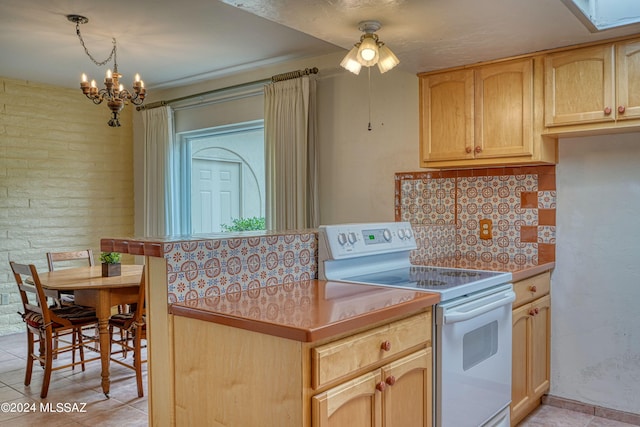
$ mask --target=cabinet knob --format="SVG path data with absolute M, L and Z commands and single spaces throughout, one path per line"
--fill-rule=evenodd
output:
M 618 112 L 619 114 L 623 114 L 625 111 L 625 107 L 623 106 L 619 106 L 618 108 Z
M 475 149 L 475 153 L 479 153 L 482 152 L 482 147 L 478 146 L 476 146 Z
M 383 392 L 386 388 L 386 383 L 382 381 L 376 384 L 376 389 L 381 392 Z
M 381 345 L 381 349 L 384 351 L 390 351 L 391 349 L 391 345 L 390 341 L 386 340 Z
M 531 316 L 535 316 L 536 314 L 535 309 L 531 309 L 529 312 L 530 317 Z
M 611 109 L 610 107 L 605 107 L 604 110 L 604 114 L 606 115 L 610 115 L 612 110 Z
M 534 285 L 533 285 L 529 287 L 530 291 L 534 293 L 537 292 L 537 287 Z
M 471 153 L 473 151 L 472 147 L 466 147 L 466 153 Z
M 392 376 L 387 377 L 385 381 L 389 386 L 393 386 L 395 384 L 396 380 L 395 376 L 391 375 Z
M 537 308 L 534 309 L 536 315 L 539 314 L 539 309 Z

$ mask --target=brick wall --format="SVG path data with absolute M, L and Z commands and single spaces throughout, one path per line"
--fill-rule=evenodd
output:
M 9 305 L 0 305 L 0 335 L 25 330 L 17 312 L 22 309 L 8 260 L 36 264 L 39 269 L 47 270 L 45 252 L 79 249 L 90 247 L 99 255 L 100 238 L 107 236 L 132 235 L 134 229 L 133 186 L 133 154 L 132 107 L 127 105 L 121 115 L 122 128 L 111 128 L 107 126 L 110 113 L 106 105 L 96 106 L 82 95 L 79 89 L 71 89 L 0 77 L 0 294 L 9 294 Z

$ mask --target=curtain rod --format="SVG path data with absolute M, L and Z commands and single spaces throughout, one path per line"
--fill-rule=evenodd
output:
M 306 75 L 315 74 L 319 71 L 317 67 L 313 67 L 275 75 L 268 79 L 265 79 L 248 82 L 226 87 L 176 98 L 166 101 L 158 101 L 146 105 L 136 106 L 137 111 L 156 108 L 168 105 L 174 103 L 199 97 L 211 95 L 222 92 L 245 87 L 282 81 L 300 77 Z

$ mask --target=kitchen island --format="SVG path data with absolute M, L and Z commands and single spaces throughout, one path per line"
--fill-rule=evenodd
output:
M 175 425 L 191 425 L 296 427 L 343 425 L 340 420 L 347 420 L 354 425 L 390 425 L 383 421 L 383 415 L 397 420 L 425 421 L 419 425 L 431 425 L 432 356 L 431 351 L 431 306 L 439 301 L 438 294 L 311 280 L 243 291 L 239 293 L 172 304 L 175 375 Z
M 379 424 L 384 404 L 386 414 L 398 413 L 398 417 L 407 416 L 402 402 L 424 402 L 420 417 L 431 419 L 431 327 L 418 327 L 431 324 L 431 307 L 440 300 L 435 294 L 316 281 L 317 236 L 315 231 L 304 231 L 271 232 L 166 238 L 101 239 L 101 250 L 144 256 L 147 288 L 149 424 L 155 426 L 192 425 L 325 426 L 330 412 L 340 416 L 339 405 L 355 393 L 361 397 L 358 406 L 372 409 L 372 420 Z M 352 419 L 353 407 L 348 405 L 344 417 Z

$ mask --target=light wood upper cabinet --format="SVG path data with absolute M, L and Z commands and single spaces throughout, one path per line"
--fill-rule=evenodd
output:
M 640 118 L 640 40 L 635 40 L 617 44 L 616 51 L 617 93 L 617 120 L 635 119 Z
M 419 82 L 420 86 L 421 132 L 422 139 L 421 150 L 422 163 L 445 160 L 474 159 L 473 145 L 474 135 L 473 121 L 474 117 L 474 75 L 472 70 L 459 70 L 445 73 L 429 75 L 421 78 Z
M 555 146 L 553 140 L 542 138 L 543 122 L 542 108 L 543 90 L 542 85 L 543 69 L 541 56 L 510 60 L 445 72 L 419 75 L 420 92 L 421 154 L 421 166 L 434 168 L 483 166 L 512 164 L 555 163 Z
M 545 126 L 552 128 L 564 126 L 569 130 L 612 129 L 629 126 L 625 121 L 640 118 L 640 41 L 636 39 L 615 43 L 611 43 L 548 54 L 545 61 Z M 594 125 L 591 127 L 581 127 L 572 125 Z
M 545 126 L 553 126 L 585 122 L 610 121 L 615 120 L 614 74 L 613 45 L 604 45 L 555 53 L 548 55 L 545 61 Z
M 476 158 L 497 157 L 532 156 L 533 150 L 533 58 L 481 67 L 475 70 L 475 144 L 473 148 Z

